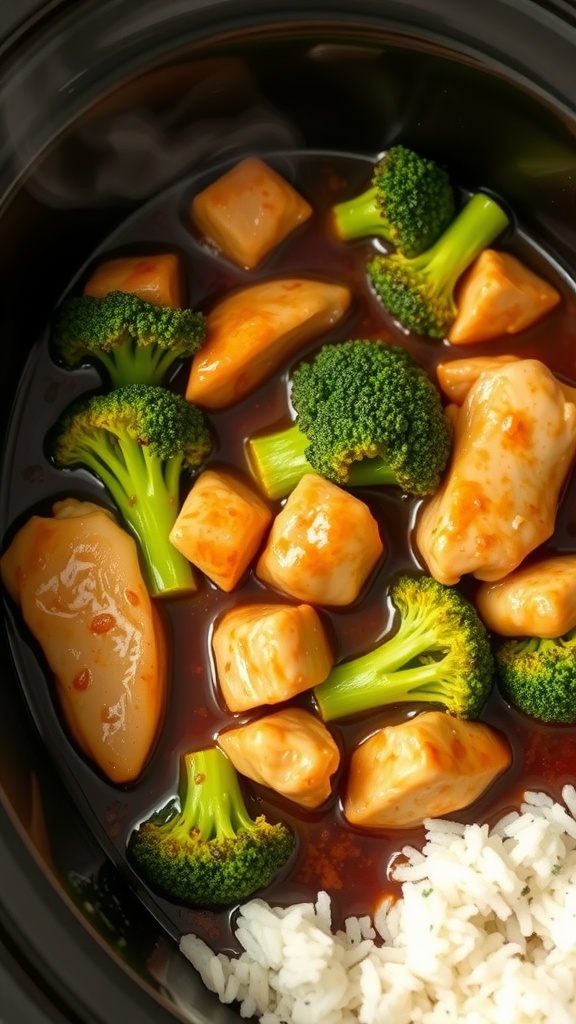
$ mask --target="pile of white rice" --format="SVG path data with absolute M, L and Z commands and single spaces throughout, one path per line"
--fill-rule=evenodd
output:
M 394 874 L 402 884 L 402 897 L 393 905 L 382 903 L 373 922 L 368 918 L 348 918 L 344 932 L 331 933 L 330 897 L 320 892 L 317 902 L 279 909 L 257 899 L 244 905 L 237 921 L 237 936 L 245 952 L 237 959 L 215 954 L 193 934 L 182 937 L 181 949 L 200 973 L 204 982 L 225 1004 L 237 1001 L 242 1018 L 260 1017 L 261 1024 L 465 1024 L 539 1024 L 574 1024 L 576 1017 L 576 789 L 568 785 L 561 791 L 565 807 L 541 793 L 526 793 L 520 812 L 503 819 L 490 833 L 487 826 L 459 824 L 442 820 L 425 820 L 426 844 L 422 852 L 407 846 Z

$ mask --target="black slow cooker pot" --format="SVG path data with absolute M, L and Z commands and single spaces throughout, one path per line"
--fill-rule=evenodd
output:
M 197 0 L 88 0 L 8 3 L 0 6 L 0 250 L 2 429 L 6 435 L 22 367 L 64 288 L 100 241 L 138 206 L 184 173 L 244 153 L 296 147 L 375 155 L 398 137 L 449 164 L 460 182 L 481 185 L 508 197 L 523 224 L 566 268 L 576 268 L 576 10 L 572 3 L 523 0 Z M 18 685 L 7 626 L 2 632 L 0 707 L 0 1016 L 1 1024 L 34 1024 L 49 1021 L 163 1024 L 176 1020 L 218 1024 L 239 1019 L 202 987 L 123 876 L 120 866 L 109 863 L 47 755 Z M 10 494 L 2 494 L 2 532 L 11 520 Z

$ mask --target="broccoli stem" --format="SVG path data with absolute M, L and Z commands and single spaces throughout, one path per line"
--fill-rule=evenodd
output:
M 156 456 L 150 454 L 145 446 L 136 446 L 129 438 L 125 446 L 119 438 L 116 446 L 108 441 L 99 458 L 92 450 L 84 449 L 81 460 L 97 474 L 111 495 L 125 521 L 137 539 L 144 562 L 149 589 L 153 596 L 196 589 L 196 582 L 191 564 L 171 543 L 169 535 L 177 517 L 179 507 L 177 486 L 182 462 L 181 458 L 175 457 L 164 463 Z M 134 493 L 134 480 L 144 484 L 139 493 Z
M 390 466 L 380 457 L 377 456 L 372 458 L 367 457 L 363 459 L 355 461 L 350 465 L 346 486 L 353 487 L 398 484 L 396 476 Z
M 314 689 L 314 694 L 324 721 L 368 711 L 382 705 L 409 700 L 442 701 L 443 691 L 442 680 L 438 678 L 438 664 L 433 660 L 414 666 L 409 664 L 420 655 L 431 652 L 446 653 L 445 646 L 439 647 L 434 624 L 428 616 L 418 614 L 417 608 L 402 624 L 396 635 L 360 657 L 336 666 L 324 682 Z
M 249 458 L 253 471 L 261 482 L 270 500 L 277 500 L 285 497 L 292 492 L 304 475 L 315 471 L 305 457 L 305 452 L 309 445 L 309 440 L 300 430 L 297 423 L 282 430 L 250 439 L 248 443 Z M 345 486 L 355 487 L 397 483 L 397 479 L 392 470 L 381 457 L 362 459 L 351 464 Z
M 351 677 L 349 671 L 339 673 L 339 669 L 349 669 L 349 665 L 337 666 L 325 682 L 314 691 L 322 717 L 326 721 L 369 711 L 384 705 L 408 701 L 443 702 L 447 692 L 438 678 L 438 668 L 435 662 L 425 664 L 393 672 L 387 672 L 377 665 L 366 665 Z
M 254 823 L 248 813 L 240 787 L 237 773 L 229 759 L 220 748 L 216 747 L 185 754 L 186 793 L 183 802 L 181 820 L 178 827 L 188 834 L 195 828 L 206 842 L 215 839 L 234 839 L 240 829 L 252 827 Z
M 379 188 L 371 187 L 363 193 L 349 200 L 335 205 L 333 211 L 338 234 L 343 240 L 365 237 L 370 234 L 379 236 L 390 242 L 393 241 L 391 232 L 378 202 Z
M 99 349 L 98 354 L 98 359 L 105 367 L 116 388 L 128 384 L 141 384 L 162 385 L 170 366 L 175 360 L 173 352 L 169 349 L 163 349 L 158 345 L 139 345 L 127 332 L 121 342 L 109 350 Z
M 417 269 L 420 260 L 425 272 L 431 279 L 442 283 L 442 291 L 451 295 L 458 279 L 473 261 L 508 225 L 509 218 L 499 204 L 485 194 L 477 193 L 470 198 L 458 215 L 434 244 L 420 257 L 413 258 L 412 265 Z
M 299 429 L 296 423 L 291 427 L 249 439 L 248 444 L 248 457 L 253 471 L 261 482 L 270 500 L 277 500 L 287 496 L 296 486 L 304 475 L 313 471 L 304 454 L 310 442 Z

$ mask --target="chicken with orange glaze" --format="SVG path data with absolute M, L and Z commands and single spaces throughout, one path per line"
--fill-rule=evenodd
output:
M 378 525 L 367 504 L 344 489 L 314 473 L 308 473 L 299 482 L 276 517 L 264 548 L 256 564 L 256 575 L 264 583 L 300 600 L 327 606 L 347 606 L 357 599 L 368 578 L 385 552 Z
M 420 826 L 425 818 L 448 815 L 473 804 L 512 763 L 512 750 L 505 736 L 488 724 L 480 721 L 464 721 L 439 711 L 420 713 L 400 724 L 386 726 L 376 731 L 353 751 L 344 801 L 344 815 L 351 824 L 365 828 L 411 828 Z
M 501 635 L 517 637 L 524 636 L 550 639 L 560 637 L 576 627 L 576 554 L 558 554 L 521 567 L 502 580 L 492 583 L 484 583 L 479 587 L 475 600 L 479 612 L 488 629 Z
M 164 638 L 141 573 L 135 541 L 106 510 L 94 504 L 70 499 L 55 504 L 53 517 L 32 516 L 18 532 L 1 560 L 1 577 L 11 597 L 21 608 L 24 620 L 43 651 L 55 679 L 60 706 L 69 731 L 82 751 L 115 783 L 131 782 L 141 774 L 155 741 L 163 715 L 166 685 L 166 663 Z
M 286 701 L 323 681 L 332 667 L 334 659 L 319 613 L 309 604 L 301 604 L 249 602 L 236 605 L 226 611 L 217 621 L 212 634 L 212 645 L 217 680 L 223 701 L 230 712 L 240 712 L 261 706 Z
M 312 713 L 302 708 L 289 707 L 235 728 L 226 730 L 219 735 L 218 744 L 230 758 L 237 771 L 251 779 L 272 789 L 283 796 L 306 808 L 317 808 L 328 799 L 332 792 L 331 777 L 340 764 L 340 754 L 337 744 L 325 725 Z
M 559 497 L 576 449 L 576 403 L 541 361 L 528 359 L 506 363 L 492 371 L 481 373 L 453 418 L 455 439 L 451 463 L 441 487 L 421 513 L 416 530 L 416 543 L 432 577 L 449 586 L 458 582 L 463 574 L 471 573 L 482 581 L 497 581 L 513 571 L 531 551 L 550 537 L 554 529 Z
M 516 361 L 518 357 L 508 354 L 503 354 L 496 356 L 476 356 L 454 359 L 438 364 L 436 370 L 438 386 L 449 402 L 461 405 L 464 401 L 470 389 L 483 372 L 496 371 L 504 365 Z

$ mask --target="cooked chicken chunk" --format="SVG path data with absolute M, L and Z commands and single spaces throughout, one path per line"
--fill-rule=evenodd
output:
M 273 168 L 257 157 L 249 156 L 242 160 L 196 195 L 192 202 L 191 212 L 193 220 L 206 239 L 237 265 L 247 269 L 254 268 L 295 229 L 309 219 L 313 212 L 311 205 Z
M 457 295 L 458 313 L 448 335 L 450 342 L 455 345 L 469 344 L 518 333 L 537 321 L 556 306 L 561 300 L 560 292 L 511 253 L 485 248 L 458 282 Z
M 309 473 L 302 478 L 275 519 L 264 549 L 256 565 L 256 576 L 265 583 L 303 601 L 324 605 L 345 606 L 356 600 L 368 578 L 384 552 L 377 522 L 364 502 L 347 491 L 314 473 Z
M 166 675 L 164 641 L 141 573 L 135 542 L 105 510 L 93 504 L 70 499 L 54 505 L 54 518 L 32 516 L 16 535 L 1 561 L 2 579 L 13 600 L 20 605 L 25 622 L 40 645 L 56 681 L 58 696 L 66 723 L 79 747 L 115 783 L 131 782 L 141 774 L 157 734 L 164 707 Z
M 186 389 L 186 399 L 208 410 L 218 410 L 237 402 L 252 392 L 316 337 L 320 336 L 340 321 L 350 306 L 352 296 L 349 288 L 342 284 L 320 280 L 290 277 L 259 282 L 229 293 L 211 309 L 207 319 L 207 338 L 193 360 Z
M 208 468 L 198 475 L 182 506 L 170 534 L 171 543 L 225 592 L 229 592 L 237 586 L 259 548 L 273 517 L 271 509 L 255 490 L 238 475 L 220 468 Z
M 219 735 L 218 744 L 230 758 L 238 771 L 249 778 L 270 788 L 303 807 L 316 808 L 326 801 L 331 793 L 331 777 L 339 766 L 340 756 L 337 744 L 324 724 L 313 714 L 303 708 L 287 708 L 235 728 L 226 730 Z
M 212 642 L 217 678 L 224 702 L 229 710 L 237 712 L 284 701 L 324 681 L 333 665 L 333 655 L 321 620 L 315 609 L 307 604 L 293 605 L 281 603 L 270 604 L 258 602 L 236 605 L 224 613 L 214 628 Z
M 344 814 L 349 822 L 360 827 L 407 828 L 420 826 L 425 817 L 438 817 L 452 813 L 473 803 L 512 762 L 512 753 L 506 738 L 486 723 L 460 720 L 442 712 L 432 711 L 419 714 L 403 723 L 382 728 L 358 747 L 352 754 L 349 779 L 344 804 Z
M 576 554 L 560 554 L 520 568 L 499 582 L 481 584 L 476 596 L 476 604 L 483 621 L 490 630 L 505 636 L 529 636 L 547 638 L 556 638 L 576 627 Z
M 459 358 L 438 364 L 436 371 L 438 384 L 442 392 L 450 402 L 462 405 L 470 389 L 476 382 L 482 373 L 500 369 L 502 366 L 518 360 L 516 356 L 505 354 L 497 356 L 479 356 Z
M 559 495 L 576 450 L 576 406 L 544 364 L 535 359 L 515 361 L 480 375 L 454 419 L 455 439 L 451 464 L 441 487 L 422 512 L 416 530 L 416 543 L 429 571 L 439 582 L 450 585 L 458 582 L 463 574 L 472 573 L 480 580 L 491 581 L 501 579 L 516 568 L 530 552 L 550 537 L 554 529 Z

